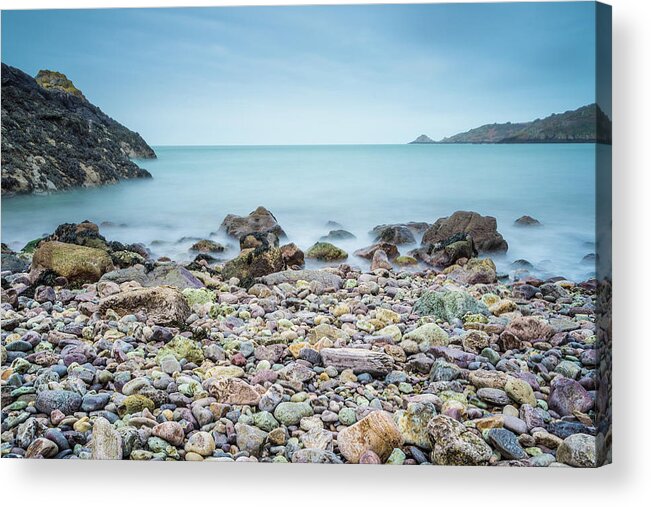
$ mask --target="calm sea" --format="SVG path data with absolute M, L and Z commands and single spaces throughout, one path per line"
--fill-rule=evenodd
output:
M 150 247 L 155 255 L 165 255 L 179 260 L 190 259 L 188 248 L 196 238 L 206 238 L 217 231 L 226 213 L 247 214 L 261 204 L 272 211 L 292 241 L 305 249 L 328 232 L 327 221 L 335 221 L 358 237 L 339 244 L 349 252 L 372 243 L 369 232 L 375 225 L 411 221 L 432 222 L 457 210 L 471 210 L 497 217 L 498 228 L 510 245 L 507 255 L 493 258 L 501 271 L 511 271 L 510 262 L 523 258 L 534 264 L 541 274 L 562 275 L 575 280 L 586 279 L 594 270 L 594 265 L 581 260 L 595 249 L 595 144 L 551 144 L 547 145 L 400 145 L 155 147 L 159 159 L 137 162 L 152 173 L 154 179 L 39 196 L 21 196 L 2 200 L 2 241 L 17 249 L 30 240 L 53 231 L 58 224 L 88 219 L 97 223 L 108 222 L 100 230 L 107 238 L 124 242 L 140 242 Z M 545 224 L 538 228 L 517 228 L 512 222 L 527 213 Z M 351 256 L 352 262 L 363 262 Z

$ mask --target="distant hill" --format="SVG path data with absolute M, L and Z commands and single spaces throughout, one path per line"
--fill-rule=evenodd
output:
M 590 104 L 575 110 L 557 114 L 553 114 L 545 118 L 522 123 L 487 124 L 453 136 L 442 139 L 439 143 L 451 144 L 456 143 L 595 143 L 612 144 L 612 123 L 606 114 L 595 104 Z
M 431 138 L 424 134 L 422 134 L 413 141 L 412 141 L 408 144 L 430 144 L 435 143 L 437 142 L 431 139 Z

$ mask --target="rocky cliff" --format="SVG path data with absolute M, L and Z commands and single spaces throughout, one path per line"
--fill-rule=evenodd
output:
M 78 187 L 87 187 L 113 183 L 130 178 L 150 178 L 151 174 L 134 163 L 130 158 L 156 158 L 155 153 L 141 137 L 108 116 L 97 107 L 90 103 L 65 75 L 50 71 L 40 71 L 36 79 L 15 68 L 2 63 L 1 88 L 2 140 L 2 195 L 7 196 L 25 193 L 42 193 Z

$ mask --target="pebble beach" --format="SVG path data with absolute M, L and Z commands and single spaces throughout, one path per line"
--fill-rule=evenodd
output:
M 540 279 L 521 271 L 517 277 L 500 277 L 491 258 L 508 247 L 487 217 L 453 216 L 433 224 L 401 224 L 378 230 L 378 242 L 352 254 L 366 260 L 365 268 L 346 263 L 349 254 L 336 246 L 336 235 L 303 251 L 289 240 L 271 213 L 260 207 L 248 216 L 225 218 L 221 229 L 239 242 L 239 251 L 226 251 L 227 262 L 211 257 L 225 247 L 207 239 L 193 247 L 197 256 L 190 264 L 151 256 L 141 247 L 108 241 L 91 222 L 61 225 L 54 233 L 16 253 L 3 246 L 2 291 L 2 458 L 17 458 L 359 464 L 594 467 L 606 459 L 601 450 L 610 439 L 607 365 L 609 318 L 609 284 L 590 279 L 579 283 L 559 277 Z M 409 240 L 409 230 L 426 228 L 424 241 L 408 255 L 399 255 L 395 246 Z M 305 258 L 323 265 L 305 270 Z

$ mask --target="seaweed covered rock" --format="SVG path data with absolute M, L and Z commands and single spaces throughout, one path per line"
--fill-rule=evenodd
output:
M 318 242 L 309 248 L 305 254 L 306 257 L 310 259 L 314 259 L 327 262 L 343 260 L 347 258 L 348 254 L 343 250 L 330 243 L 324 242 Z
M 284 264 L 281 248 L 267 248 L 261 247 L 253 249 L 245 249 L 234 259 L 230 260 L 224 264 L 222 271 L 222 277 L 226 280 L 233 278 L 239 279 L 241 286 L 247 288 L 252 286 L 258 278 L 283 270 Z
M 32 281 L 42 280 L 42 275 L 49 273 L 64 277 L 73 286 L 78 287 L 86 283 L 96 282 L 106 273 L 115 268 L 108 253 L 104 250 L 54 241 L 47 241 L 39 244 L 33 256 L 30 277 Z
M 415 250 L 414 254 L 428 264 L 441 268 L 449 267 L 462 259 L 470 259 L 478 255 L 472 238 L 469 234 L 461 232 L 453 235 L 443 241 L 425 245 L 419 249 Z

